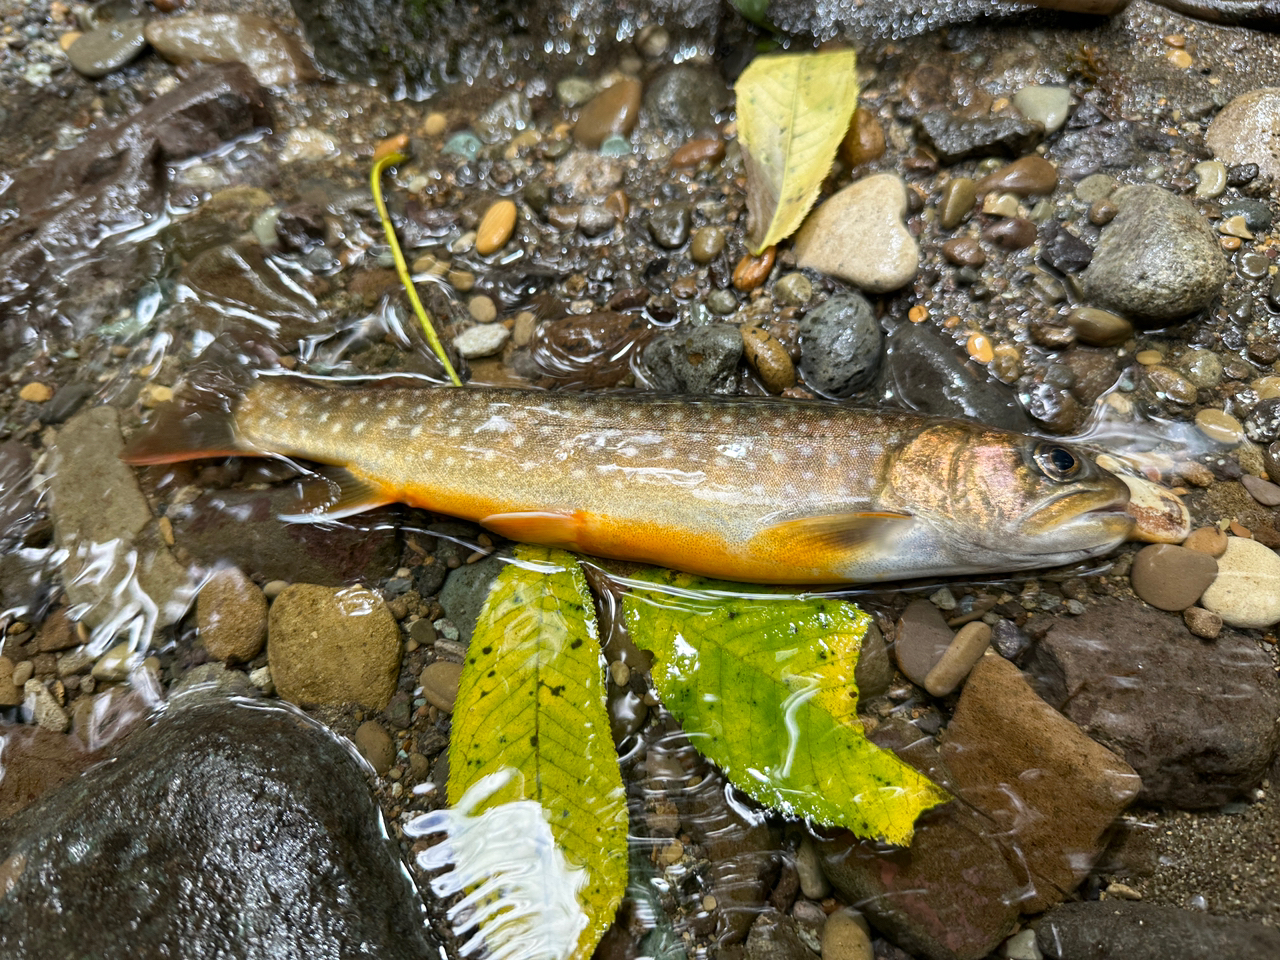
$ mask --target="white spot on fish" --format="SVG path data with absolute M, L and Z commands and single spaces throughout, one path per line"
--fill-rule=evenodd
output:
M 676 455 L 676 451 L 670 447 L 666 447 L 661 452 L 661 458 L 667 460 L 674 459 Z
M 415 438 L 419 436 L 424 428 L 420 425 L 416 425 L 411 429 L 409 434 L 411 438 Z
M 574 479 L 581 479 L 585 478 L 586 472 L 584 468 L 578 467 L 570 469 L 570 476 Z
M 457 459 L 453 456 L 447 456 L 444 461 L 445 465 L 450 467 L 454 465 Z
M 516 433 L 511 439 L 511 442 L 514 447 L 520 447 L 524 445 L 525 441 L 525 437 L 521 434 Z
M 359 421 L 353 425 L 353 432 L 357 435 L 361 434 L 365 430 L 367 425 L 366 421 Z
M 330 429 L 331 434 L 337 435 L 341 431 L 342 427 L 342 422 L 334 422 Z
M 769 451 L 769 457 L 772 462 L 779 465 L 784 464 L 788 458 L 779 450 L 774 449 Z
M 317 422 L 323 424 L 328 422 L 330 415 L 328 411 L 324 411 L 319 414 L 317 418 Z
M 750 446 L 746 441 L 739 441 L 733 443 L 723 444 L 715 448 L 722 456 L 737 459 L 745 459 L 749 452 Z
M 447 434 L 450 437 L 459 437 L 461 434 L 461 427 L 455 425 L 448 429 Z
M 619 455 L 630 458 L 638 455 L 638 449 L 634 446 L 628 445 L 620 448 L 617 451 Z
M 427 407 L 424 405 L 419 405 L 414 408 L 413 413 L 413 417 L 421 417 L 426 411 Z

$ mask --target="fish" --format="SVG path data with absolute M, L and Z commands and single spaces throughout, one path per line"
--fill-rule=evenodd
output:
M 794 585 L 861 583 L 961 574 L 999 573 L 1069 564 L 1108 552 L 1131 534 L 1128 487 L 1079 447 L 960 420 L 805 400 L 549 392 L 506 388 L 417 386 L 313 380 L 298 374 L 259 375 L 240 396 L 220 409 L 184 410 L 177 405 L 127 446 L 121 458 L 138 467 L 212 456 L 252 455 L 308 459 L 328 482 L 322 499 L 291 519 L 334 519 L 397 502 L 472 521 L 503 537 L 607 558 L 656 564 L 698 575 L 747 582 Z

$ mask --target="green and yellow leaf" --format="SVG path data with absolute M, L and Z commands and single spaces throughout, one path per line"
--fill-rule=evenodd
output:
M 858 91 L 853 50 L 761 56 L 752 61 L 736 83 L 737 134 L 746 166 L 750 249 L 754 255 L 794 233 L 812 206 L 836 156 L 839 145 L 847 130 L 856 106 Z
M 593 603 L 579 564 L 569 553 L 540 547 L 522 546 L 494 581 L 470 642 L 455 708 L 450 749 L 449 799 L 479 817 L 490 811 L 508 822 L 535 801 L 567 868 L 547 875 L 570 874 L 583 916 L 561 924 L 576 940 L 545 955 L 588 959 L 622 900 L 627 880 L 627 810 L 618 761 L 605 708 L 605 687 Z M 479 926 L 492 955 L 502 955 L 513 937 L 542 936 L 552 925 L 548 919 L 514 917 L 498 892 Z M 507 873 L 534 870 L 533 864 L 506 868 Z
M 908 845 L 919 814 L 950 799 L 947 793 L 894 755 L 867 740 L 858 716 L 854 670 L 870 617 L 852 604 L 836 599 L 771 593 L 765 588 L 708 580 L 666 570 L 652 570 L 633 578 L 631 591 L 622 604 L 632 641 L 655 656 L 653 679 L 657 692 L 697 749 L 722 768 L 733 784 L 761 803 L 826 825 L 844 826 L 860 836 Z

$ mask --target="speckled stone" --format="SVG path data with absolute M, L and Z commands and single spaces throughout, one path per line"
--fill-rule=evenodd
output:
M 1179 319 L 1207 307 L 1221 291 L 1229 273 L 1227 262 L 1207 221 L 1190 202 L 1159 187 L 1146 185 L 1121 188 L 1113 196 L 1121 211 L 1104 229 L 1089 266 L 1081 276 L 1086 297 L 1091 303 L 1137 320 L 1160 324 Z
M 1237 627 L 1266 628 L 1280 621 L 1280 555 L 1255 540 L 1234 537 L 1229 539 L 1226 550 L 1218 560 L 1219 575 L 1201 598 L 1201 606 L 1220 615 L 1226 624 Z
M 1264 87 L 1247 92 L 1230 101 L 1213 119 L 1206 134 L 1206 143 L 1217 159 L 1228 165 L 1257 164 L 1260 176 L 1271 178 L 1280 177 L 1280 87 Z
M 902 288 L 915 277 L 919 264 L 919 247 L 902 222 L 907 210 L 906 184 L 897 174 L 876 174 L 855 182 L 832 196 L 810 216 L 795 238 L 795 250 L 798 264 L 846 280 L 871 293 L 885 293 Z
M 249 662 L 260 652 L 267 637 L 268 605 L 261 589 L 235 567 L 216 571 L 201 590 L 197 600 L 197 620 L 200 639 L 210 654 L 221 661 Z

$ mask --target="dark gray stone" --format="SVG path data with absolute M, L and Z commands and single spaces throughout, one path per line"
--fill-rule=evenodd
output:
M 799 326 L 801 355 L 800 369 L 806 383 L 819 393 L 834 397 L 847 397 L 871 382 L 879 367 L 883 335 L 873 307 L 866 298 L 856 293 L 836 294 L 803 318 Z
M 956 344 L 926 324 L 908 323 L 901 324 L 889 334 L 877 388 L 888 399 L 916 411 L 944 416 L 966 417 L 988 425 L 1024 432 L 1030 428 L 1031 421 L 1008 387 L 987 377 L 968 364 Z
M 1222 206 L 1222 216 L 1226 218 L 1239 215 L 1244 217 L 1246 224 L 1250 231 L 1257 233 L 1266 231 L 1272 226 L 1273 216 L 1267 202 L 1246 198 L 1241 198 Z
M 735 326 L 717 323 L 700 327 L 688 332 L 671 332 L 658 335 L 643 350 L 641 360 L 653 388 L 661 392 L 702 394 L 735 392 L 738 366 L 744 348 L 741 334 Z
M 265 490 L 221 490 L 205 494 L 191 504 L 168 511 L 177 543 L 196 560 L 207 567 L 227 563 L 260 580 L 280 579 L 329 586 L 339 586 L 388 576 L 398 565 L 400 550 L 394 522 L 394 508 L 372 511 L 332 524 L 291 523 L 278 518 L 298 511 L 296 491 L 286 486 Z
M 1257 403 L 1246 417 L 1243 425 L 1249 438 L 1258 443 L 1270 443 L 1280 438 L 1280 398 L 1273 398 Z
M 1049 960 L 1107 960 L 1122 957 L 1128 960 L 1271 960 L 1280 956 L 1280 931 L 1257 923 L 1206 914 L 1170 906 L 1118 900 L 1066 903 L 1052 910 L 1038 926 L 1036 944 Z
M 1049 159 L 1058 163 L 1059 174 L 1073 180 L 1079 180 L 1103 170 L 1117 170 L 1127 168 L 1138 161 L 1139 156 L 1134 144 L 1133 126 L 1123 120 L 1100 122 L 1079 128 L 1069 129 L 1062 134 L 1049 152 Z
M 92 955 L 97 958 L 188 957 L 270 958 L 373 957 L 412 960 L 440 955 L 427 931 L 423 906 L 402 868 L 396 845 L 383 834 L 379 812 L 359 765 L 333 736 L 295 711 L 225 702 L 194 702 L 128 739 L 114 762 L 101 765 L 0 824 L 0 862 L 6 862 L 7 893 L 0 901 L 0 952 L 12 960 L 45 960 Z
M 1143 802 L 1192 809 L 1218 807 L 1258 785 L 1280 743 L 1275 721 L 1280 714 L 1280 685 L 1268 657 L 1252 638 L 1228 628 L 1210 645 L 1191 634 L 1180 617 L 1134 602 L 1111 602 L 1094 606 L 1077 618 L 1057 620 L 1032 653 L 1027 668 L 1044 697 L 1101 742 L 1122 754 L 1143 780 Z
M 650 82 L 645 92 L 641 117 L 642 125 L 655 127 L 675 142 L 715 131 L 718 117 L 725 111 L 730 101 L 729 91 L 724 81 L 716 71 L 691 65 L 683 64 L 667 68 Z
M 1092 259 L 1093 251 L 1091 247 L 1056 221 L 1050 221 L 1041 228 L 1040 235 L 1041 243 L 1040 254 L 1043 259 L 1057 270 L 1066 273 L 1074 273 L 1085 269 Z
M 1120 208 L 1119 214 L 1104 228 L 1089 268 L 1081 275 L 1085 294 L 1090 303 L 1154 325 L 1163 325 L 1208 307 L 1222 290 L 1230 270 L 1210 225 L 1190 202 L 1157 186 L 1143 185 L 1119 189 L 1112 198 Z
M 19 441 L 10 440 L 0 444 L 0 546 L 6 546 L 19 540 L 27 528 L 36 506 L 36 496 L 31 487 L 31 458 L 29 449 Z
M 488 596 L 492 583 L 508 560 L 496 556 L 492 556 L 471 564 L 466 564 L 450 571 L 439 594 L 439 601 L 445 615 L 459 630 L 459 643 L 468 644 L 474 631 L 479 613 Z
M 86 400 L 95 393 L 94 385 L 83 382 L 74 382 L 60 387 L 49 401 L 41 407 L 39 414 L 40 422 L 46 425 L 58 425 L 76 413 Z
M 1029 149 L 1043 136 L 1043 126 L 1019 116 L 967 118 L 957 117 L 945 112 L 933 111 L 923 115 L 919 122 L 921 131 L 928 143 L 944 163 L 954 163 L 969 157 L 1003 153 L 1018 157 Z
M 691 224 L 691 209 L 687 203 L 667 203 L 650 212 L 648 219 L 648 230 L 653 240 L 657 245 L 666 249 L 674 249 L 683 245 L 688 238 Z

